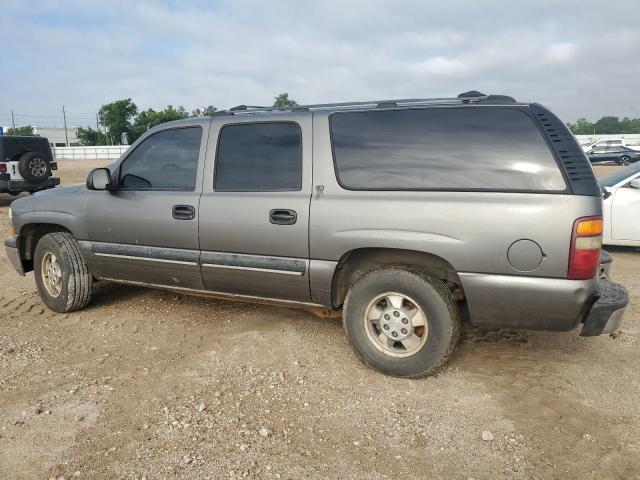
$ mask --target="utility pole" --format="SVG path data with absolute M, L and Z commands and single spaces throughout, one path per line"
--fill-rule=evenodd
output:
M 68 134 L 67 130 L 66 115 L 65 109 L 63 104 L 62 108 L 64 125 L 65 133 L 65 138 L 66 142 L 65 143 L 68 148 L 69 145 Z
M 96 114 L 96 130 L 100 131 L 99 130 L 99 121 L 98 114 Z
M 13 127 L 14 134 L 16 134 L 16 130 L 14 114 L 13 110 L 11 110 L 12 123 Z

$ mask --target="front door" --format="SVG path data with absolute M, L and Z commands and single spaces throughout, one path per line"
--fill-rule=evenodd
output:
M 608 147 L 602 145 L 594 148 L 591 151 L 588 155 L 589 159 L 593 164 L 606 162 L 609 160 L 609 156 Z
M 627 185 L 615 190 L 612 200 L 611 214 L 612 236 L 613 240 L 627 240 L 640 241 L 640 189 Z
M 309 284 L 308 235 L 309 205 L 312 188 L 311 159 L 311 115 L 291 113 L 275 121 L 256 121 L 255 117 L 248 119 L 214 119 L 208 151 L 216 151 L 215 170 L 211 162 L 207 162 L 200 207 L 200 239 L 202 276 L 206 290 L 237 295 L 302 302 L 310 302 Z
M 167 129 L 152 134 L 142 141 L 121 163 L 116 172 L 119 185 L 117 191 L 90 191 L 87 210 L 92 270 L 93 274 L 102 278 L 152 285 L 172 286 L 178 288 L 203 289 L 199 265 L 198 224 L 198 207 L 201 185 L 201 173 L 210 119 L 195 126 Z

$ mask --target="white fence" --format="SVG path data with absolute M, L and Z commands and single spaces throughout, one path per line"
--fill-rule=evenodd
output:
M 117 159 L 130 147 L 123 144 L 123 146 L 89 146 L 67 147 L 58 147 L 52 148 L 54 157 L 57 159 L 80 160 L 100 159 L 102 160 Z
M 575 135 L 580 144 L 590 144 L 594 142 L 600 140 L 615 140 L 624 139 L 626 145 L 640 146 L 640 134 L 597 134 L 595 135 Z

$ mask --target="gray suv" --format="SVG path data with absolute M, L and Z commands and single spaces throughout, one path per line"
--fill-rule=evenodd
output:
M 620 323 L 628 298 L 625 288 L 600 275 L 602 220 L 602 197 L 587 157 L 565 125 L 542 105 L 517 102 L 509 97 L 469 92 L 454 98 L 397 100 L 281 108 L 239 107 L 213 115 L 163 124 L 146 133 L 112 166 L 91 171 L 85 185 L 66 186 L 18 200 L 12 204 L 13 236 L 5 241 L 8 257 L 20 274 L 33 270 L 43 303 L 56 312 L 76 311 L 89 303 L 93 281 L 99 280 L 166 289 L 179 292 L 302 307 L 327 316 L 342 315 L 346 336 L 363 363 L 393 376 L 416 377 L 433 373 L 446 362 L 457 344 L 462 321 L 512 328 L 566 331 L 581 327 L 582 336 L 613 332 Z

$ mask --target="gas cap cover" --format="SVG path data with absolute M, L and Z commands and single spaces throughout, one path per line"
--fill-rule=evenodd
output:
M 529 239 L 521 239 L 514 242 L 508 249 L 508 260 L 513 268 L 519 271 L 527 272 L 535 270 L 542 262 L 544 255 L 539 245 L 535 242 Z

